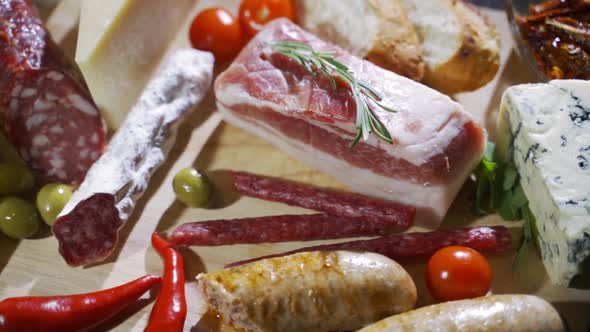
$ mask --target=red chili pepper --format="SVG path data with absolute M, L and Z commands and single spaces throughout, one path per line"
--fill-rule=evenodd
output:
M 61 296 L 31 297 L 18 297 L 5 299 L 0 304 L 0 332 L 32 331 L 41 332 L 55 332 L 86 331 L 97 326 L 115 316 L 134 303 L 146 292 L 161 280 L 159 276 L 147 275 L 126 284 L 109 289 L 91 293 Z
M 156 233 L 152 233 L 152 245 L 164 261 L 164 271 L 163 280 L 159 294 L 151 312 L 148 325 L 145 330 L 146 332 L 153 331 L 167 331 L 169 332 L 182 331 L 187 313 L 187 308 L 185 294 L 185 281 L 183 259 L 180 253 L 169 243 L 162 238 Z

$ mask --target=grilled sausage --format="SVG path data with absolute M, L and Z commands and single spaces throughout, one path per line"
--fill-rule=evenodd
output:
M 433 331 L 442 332 L 461 331 L 484 332 L 503 332 L 507 331 L 516 332 L 550 332 L 565 331 L 565 327 L 557 311 L 546 301 L 535 296 L 527 295 L 495 295 L 469 300 L 453 301 L 425 307 L 387 318 L 357 332 L 424 332 Z
M 308 252 L 263 260 L 237 267 L 200 275 L 197 278 L 199 286 L 211 309 L 219 314 L 225 322 L 248 331 L 321 331 L 354 330 L 390 315 L 412 309 L 415 305 L 417 296 L 414 282 L 405 270 L 395 262 L 383 256 L 372 253 L 357 253 L 342 251 L 332 252 Z

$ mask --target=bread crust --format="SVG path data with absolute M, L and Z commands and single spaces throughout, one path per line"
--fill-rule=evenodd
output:
M 424 78 L 424 83 L 440 91 L 450 94 L 476 90 L 494 79 L 500 65 L 500 42 L 498 34 L 493 24 L 475 7 L 460 0 L 454 0 L 452 9 L 463 25 L 462 42 L 455 55 L 446 62 L 435 67 L 427 67 Z
M 420 41 L 417 33 L 408 18 L 399 0 L 368 0 L 378 20 L 378 28 L 373 38 L 371 48 L 364 54 L 355 54 L 372 62 L 381 67 L 414 80 L 419 81 L 423 78 L 426 66 L 423 59 L 423 54 Z M 296 22 L 304 28 L 321 38 L 334 43 L 346 49 L 350 48 L 346 43 L 346 37 L 335 35 L 333 30 L 326 28 L 332 22 L 321 22 L 321 24 L 315 24 L 316 29 L 309 29 L 313 25 L 305 21 L 307 16 L 305 2 L 318 0 L 297 0 L 295 3 L 297 15 Z M 323 6 L 316 6 L 312 8 L 327 10 Z
M 367 0 L 377 18 L 378 23 L 376 33 L 366 38 L 373 38 L 370 48 L 363 54 L 357 54 L 379 66 L 417 81 L 420 81 L 438 90 L 448 94 L 475 90 L 485 85 L 495 77 L 500 65 L 500 41 L 494 25 L 475 7 L 461 0 L 435 0 L 445 2 L 450 8 L 440 15 L 453 15 L 458 20 L 461 27 L 461 34 L 456 36 L 459 45 L 452 56 L 442 63 L 429 64 L 425 62 L 421 40 L 416 29 L 408 17 L 401 0 Z M 338 36 L 330 28 L 331 21 L 327 20 L 315 25 L 311 32 L 322 38 L 348 49 L 346 35 Z M 297 9 L 297 22 L 308 30 L 312 24 L 306 24 L 305 2 L 318 0 L 299 0 L 295 2 Z M 317 11 L 324 6 L 315 6 Z
M 374 7 L 380 22 L 378 31 L 372 47 L 365 58 L 379 66 L 415 80 L 419 81 L 423 78 L 425 71 L 425 64 L 422 57 L 422 50 L 418 36 L 414 28 L 408 18 L 399 0 L 369 0 L 372 7 Z

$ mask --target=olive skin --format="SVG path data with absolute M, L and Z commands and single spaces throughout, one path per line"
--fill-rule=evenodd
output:
M 186 205 L 193 208 L 200 207 L 204 207 L 208 206 L 213 195 L 213 184 L 209 178 L 192 167 L 188 167 L 179 171 L 175 176 L 173 180 L 173 189 L 178 200 L 182 202 Z
M 40 214 L 45 223 L 51 226 L 56 221 L 57 217 L 72 196 L 73 190 L 71 186 L 57 183 L 51 183 L 46 185 L 37 193 L 36 204 Z
M 0 163 L 0 195 L 11 195 L 23 193 L 31 190 L 34 186 L 35 180 L 33 175 L 26 166 L 14 163 Z
M 0 230 L 9 237 L 16 239 L 24 239 L 32 236 L 39 230 L 41 223 L 40 218 L 34 205 L 20 198 L 14 197 L 6 197 L 0 200 Z

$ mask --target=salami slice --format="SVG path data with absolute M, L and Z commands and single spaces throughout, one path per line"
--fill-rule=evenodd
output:
M 319 240 L 366 236 L 373 236 L 386 234 L 396 227 L 396 223 L 380 221 L 374 222 L 322 214 L 312 214 L 308 215 L 286 215 L 259 217 L 228 220 L 215 220 L 183 224 L 174 230 L 170 236 L 170 242 L 179 245 L 208 246 L 227 245 L 245 243 L 249 244 L 278 242 Z
M 491 227 L 477 227 L 452 230 L 441 230 L 429 232 L 422 232 L 398 234 L 367 240 L 361 240 L 301 248 L 293 251 L 235 262 L 225 266 L 230 267 L 241 265 L 262 259 L 288 255 L 299 252 L 345 250 L 353 251 L 372 252 L 383 255 L 395 260 L 429 257 L 440 248 L 452 245 L 466 246 L 482 252 L 493 253 L 505 251 L 511 247 L 512 239 L 509 229 L 503 226 L 495 226 Z
M 123 223 L 116 205 L 116 199 L 114 195 L 106 193 L 98 193 L 80 202 L 72 212 L 61 218 L 59 226 L 53 228 L 55 234 L 58 239 L 70 239 L 67 241 L 60 241 L 59 251 L 67 262 L 77 262 L 86 260 L 89 257 L 106 257 L 114 250 L 118 236 L 118 231 Z
M 33 6 L 26 0 L 0 0 L 0 105 L 3 128 L 8 138 L 15 146 L 20 155 L 32 168 L 51 180 L 76 184 L 81 182 L 90 167 L 100 156 L 104 150 L 106 130 L 103 120 L 90 94 L 82 75 L 73 61 L 69 60 L 52 40 Z
M 235 187 L 241 194 L 270 201 L 280 202 L 326 213 L 331 215 L 362 220 L 369 222 L 386 222 L 394 226 L 397 231 L 405 230 L 412 225 L 416 211 L 415 207 L 400 204 L 358 194 L 334 191 L 296 183 L 280 179 L 243 172 L 232 172 Z
M 184 115 L 201 101 L 209 89 L 213 74 L 213 57 L 210 53 L 189 49 L 177 51 L 168 59 L 161 72 L 148 85 L 120 128 L 111 140 L 105 153 L 93 165 L 78 189 L 67 203 L 53 227 L 53 231 L 59 243 L 59 251 L 69 265 L 76 266 L 98 262 L 109 256 L 116 247 L 118 231 L 127 221 L 140 197 L 147 188 L 151 175 L 165 160 L 175 140 L 177 127 Z M 97 215 L 103 208 L 109 211 L 116 210 L 117 214 Z M 109 195 L 112 199 L 95 198 Z

